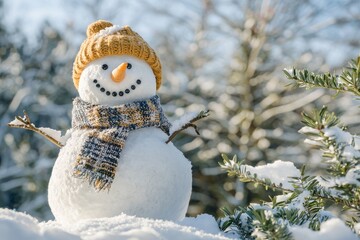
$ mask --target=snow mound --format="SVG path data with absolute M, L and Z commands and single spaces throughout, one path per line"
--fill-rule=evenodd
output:
M 93 219 L 85 220 L 69 228 L 64 227 L 55 221 L 41 222 L 26 214 L 7 209 L 0 209 L 0 235 L 2 240 L 10 240 L 15 239 L 20 240 L 24 239 L 41 240 L 78 240 L 82 239 L 87 240 L 134 239 L 142 240 L 165 239 L 178 240 L 187 239 L 193 240 L 200 239 L 217 239 L 221 240 L 232 239 L 225 235 L 218 229 L 215 219 L 211 216 L 206 214 L 201 215 L 196 218 L 186 218 L 180 222 L 175 222 L 151 219 L 139 218 L 123 214 L 115 217 L 109 218 Z
M 240 166 L 245 170 L 253 175 L 255 175 L 256 173 L 257 178 L 265 180 L 266 179 L 270 179 L 272 183 L 277 184 L 275 185 L 280 185 L 286 189 L 288 189 L 292 190 L 293 188 L 291 181 L 292 179 L 289 177 L 300 177 L 300 171 L 296 168 L 292 162 L 287 162 L 279 160 L 278 160 L 273 163 L 268 164 L 254 167 L 247 165 Z
M 341 220 L 337 218 L 333 218 L 321 224 L 321 226 L 320 231 L 313 231 L 307 228 L 296 226 L 291 227 L 291 231 L 293 236 L 295 240 L 304 240 L 302 239 L 311 240 L 319 240 L 323 239 L 330 240 L 359 240 L 359 239 Z

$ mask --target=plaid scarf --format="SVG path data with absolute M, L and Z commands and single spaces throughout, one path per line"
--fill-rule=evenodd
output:
M 129 133 L 133 130 L 148 127 L 157 127 L 169 135 L 170 124 L 162 110 L 159 97 L 156 95 L 144 101 L 137 101 L 118 106 L 112 107 L 101 105 L 96 105 L 87 103 L 77 97 L 73 100 L 72 123 L 73 129 L 85 129 L 89 130 L 89 134 L 81 147 L 80 153 L 77 156 L 73 174 L 76 177 L 88 180 L 90 184 L 97 190 L 110 189 L 112 183 L 114 179 L 119 159 Z

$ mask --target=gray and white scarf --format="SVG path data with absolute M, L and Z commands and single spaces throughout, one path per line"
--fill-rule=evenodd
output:
M 127 138 L 130 132 L 137 129 L 149 127 L 155 127 L 159 128 L 164 132 L 169 135 L 169 129 L 171 125 L 162 110 L 159 97 L 156 95 L 146 100 L 133 102 L 118 106 L 111 107 L 102 105 L 96 105 L 85 102 L 79 98 L 75 98 L 73 102 L 72 119 L 72 125 L 73 129 L 85 129 L 89 130 L 89 135 L 81 146 L 81 150 L 77 156 L 74 168 L 73 175 L 78 178 L 86 179 L 97 190 L 110 189 L 112 183 L 114 179 L 119 160 Z

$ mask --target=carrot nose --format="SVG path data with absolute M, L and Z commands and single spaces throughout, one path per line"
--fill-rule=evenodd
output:
M 112 71 L 111 76 L 112 80 L 117 83 L 121 82 L 124 78 L 125 76 L 126 70 L 128 63 L 123 63 L 121 64 L 116 68 Z

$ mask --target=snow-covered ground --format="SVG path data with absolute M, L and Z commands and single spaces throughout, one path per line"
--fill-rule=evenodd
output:
M 140 240 L 155 240 L 159 239 L 180 240 L 195 240 L 199 239 L 214 240 L 219 240 L 236 239 L 235 235 L 226 234 L 220 231 L 215 220 L 212 216 L 205 214 L 200 215 L 195 218 L 186 218 L 180 222 L 175 222 L 151 219 L 139 218 L 123 214 L 116 217 L 109 218 L 95 219 L 82 221 L 77 224 L 70 227 L 64 227 L 55 221 L 41 222 L 27 214 L 7 209 L 0 209 L 0 239 L 3 240 L 69 240 L 78 240 L 82 239 L 87 240 L 121 240 L 125 239 Z M 339 218 L 333 218 L 321 224 L 321 231 L 313 231 L 305 227 L 295 226 L 289 227 L 294 239 L 297 240 L 305 239 L 310 240 L 355 240 L 359 239 Z M 360 227 L 356 225 L 356 229 Z
M 178 240 L 214 239 L 222 240 L 231 239 L 231 236 L 227 236 L 219 230 L 215 219 L 211 216 L 206 214 L 200 215 L 196 218 L 186 218 L 180 222 L 175 222 L 159 220 L 140 218 L 124 215 L 120 215 L 116 217 L 88 220 L 83 221 L 69 228 L 64 227 L 54 221 L 40 222 L 36 219 L 26 214 L 7 209 L 0 209 L 0 240 L 20 240 L 24 239 L 39 240 L 76 240 L 85 239 L 94 240 L 127 239 L 146 240 L 165 239 Z

